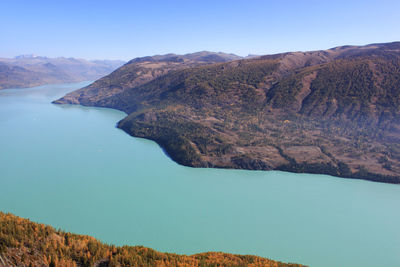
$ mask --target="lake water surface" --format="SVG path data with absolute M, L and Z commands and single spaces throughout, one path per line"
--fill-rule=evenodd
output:
M 281 172 L 246 171 L 213 169 L 197 169 L 180 166 L 170 160 L 154 142 L 131 137 L 115 127 L 116 123 L 125 116 L 123 112 L 107 109 L 52 105 L 51 101 L 89 83 L 50 85 L 27 89 L 12 89 L 0 91 L 0 210 L 76 233 L 91 235 L 105 242 L 120 245 L 143 245 L 162 251 L 190 254 L 208 251 L 220 251 L 244 254 L 254 254 L 286 262 L 296 262 L 313 266 L 400 266 L 400 186 L 358 180 L 344 179 L 323 175 L 296 174 Z

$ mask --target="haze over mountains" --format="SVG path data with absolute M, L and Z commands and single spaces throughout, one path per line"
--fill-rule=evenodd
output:
M 11 59 L 7 58 L 0 58 L 0 89 L 13 88 L 21 88 L 37 86 L 45 84 L 50 84 L 76 82 L 88 80 L 95 80 L 103 76 L 108 74 L 123 64 L 123 61 L 115 60 L 96 60 L 90 61 L 82 59 L 68 58 L 61 57 L 59 58 L 52 58 L 30 55 L 22 55 Z
M 160 144 L 175 161 L 188 166 L 253 169 L 318 173 L 396 183 L 400 183 L 400 108 L 400 42 L 381 44 L 373 44 L 365 46 L 343 46 L 326 50 L 306 52 L 293 52 L 236 60 L 224 56 L 222 61 L 216 54 L 199 57 L 187 55 L 183 56 L 170 55 L 135 59 L 109 75 L 84 88 L 71 93 L 55 102 L 107 107 L 123 110 L 129 115 L 117 125 L 129 134 L 154 140 Z

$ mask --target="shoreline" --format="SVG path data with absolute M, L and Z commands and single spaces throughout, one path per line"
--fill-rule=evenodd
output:
M 165 155 L 178 164 L 183 166 L 195 168 L 206 168 L 229 169 L 249 170 L 268 171 L 280 171 L 293 173 L 312 174 L 329 175 L 337 178 L 363 180 L 373 182 L 385 183 L 390 184 L 400 184 L 400 176 L 397 177 L 393 176 L 387 176 L 371 173 L 367 173 L 365 174 L 358 172 L 345 175 L 340 173 L 341 170 L 331 165 L 327 164 L 306 164 L 308 163 L 299 164 L 297 163 L 278 166 L 277 168 L 262 168 L 263 165 L 256 162 L 253 166 L 255 166 L 254 168 L 244 167 L 237 165 L 232 167 L 228 167 L 215 165 L 209 162 L 202 164 L 204 165 L 192 164 L 185 164 L 185 162 L 180 161 L 174 152 L 168 149 L 163 143 L 156 139 L 150 137 L 135 135 L 129 131 L 125 129 L 120 127 L 118 122 L 116 128 L 123 130 L 127 134 L 135 138 L 142 138 L 148 140 L 154 141 L 163 151 Z M 320 168 L 325 168 L 325 171 L 317 171 L 322 169 Z M 248 158 L 250 162 L 255 159 Z M 252 165 L 247 164 L 247 166 L 251 166 Z M 369 176 L 363 176 L 365 175 L 371 175 Z

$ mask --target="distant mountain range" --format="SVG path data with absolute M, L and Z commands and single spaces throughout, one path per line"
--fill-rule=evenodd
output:
M 12 59 L 4 58 L 0 58 L 0 89 L 13 88 L 20 88 L 37 86 L 45 84 L 60 83 L 76 82 L 88 80 L 95 80 L 110 73 L 117 68 L 121 66 L 125 62 L 117 60 L 100 60 L 88 61 L 83 59 L 67 58 L 50 58 L 31 55 L 22 55 Z
M 115 108 L 126 112 L 128 116 L 117 125 L 131 135 L 151 139 L 161 145 L 172 159 L 183 165 L 201 167 L 235 168 L 261 170 L 278 170 L 324 174 L 400 184 L 400 42 L 360 46 L 342 46 L 326 50 L 306 52 L 293 52 L 239 59 L 233 55 L 206 52 L 184 55 L 168 55 L 134 59 L 112 73 L 98 80 L 89 86 L 71 93 L 54 102 L 59 104 L 68 103 Z

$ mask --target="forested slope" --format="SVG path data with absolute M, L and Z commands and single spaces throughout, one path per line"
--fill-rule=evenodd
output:
M 140 246 L 128 246 L 118 247 L 104 244 L 89 236 L 78 235 L 57 230 L 49 226 L 31 222 L 29 220 L 18 217 L 11 214 L 5 214 L 0 212 L 0 267 L 19 266 L 58 266 L 62 267 L 75 266 L 136 266 L 140 267 L 153 266 L 271 266 L 275 267 L 282 266 L 302 266 L 298 264 L 287 264 L 255 256 L 243 255 L 239 255 L 217 252 L 210 252 L 192 255 L 190 256 L 159 252 L 152 249 Z

